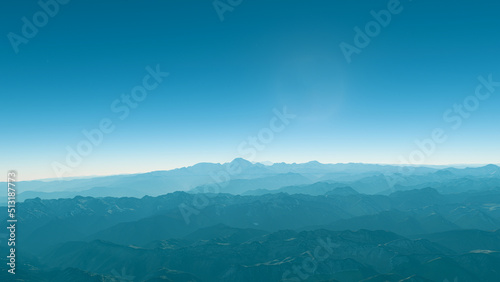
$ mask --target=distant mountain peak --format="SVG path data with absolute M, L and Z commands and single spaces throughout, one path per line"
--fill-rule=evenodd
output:
M 244 169 L 250 167 L 251 167 L 255 164 L 253 164 L 249 161 L 242 158 L 236 158 L 229 163 L 229 164 L 233 166 L 237 166 Z
M 499 166 L 493 164 L 489 164 L 483 167 L 484 168 L 492 169 L 496 169 L 500 168 Z

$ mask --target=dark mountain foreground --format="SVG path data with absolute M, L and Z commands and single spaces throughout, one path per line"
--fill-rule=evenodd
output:
M 360 193 L 351 187 L 319 183 L 301 187 L 315 190 L 315 195 L 283 192 L 259 195 L 199 194 L 177 192 L 155 197 L 131 198 L 100 198 L 79 196 L 71 199 L 43 200 L 36 198 L 18 204 L 17 281 L 500 281 L 500 189 L 493 189 L 450 194 L 443 194 L 432 188 L 398 191 L 388 195 L 369 195 Z M 2 256 L 0 280 L 5 281 L 12 278 L 6 270 L 6 256 Z

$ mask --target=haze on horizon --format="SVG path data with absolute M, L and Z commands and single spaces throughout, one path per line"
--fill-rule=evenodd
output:
M 500 163 L 499 93 L 500 37 L 494 35 L 500 26 L 499 3 L 480 1 L 474 4 L 458 2 L 400 1 L 402 9 L 359 54 L 354 54 L 349 64 L 339 46 L 342 42 L 354 45 L 355 27 L 363 27 L 374 18 L 369 12 L 386 9 L 388 1 L 303 2 L 294 0 L 285 3 L 261 0 L 244 2 L 220 20 L 210 1 L 197 5 L 183 1 L 71 2 L 66 5 L 26 44 L 21 44 L 16 55 L 6 36 L 0 47 L 3 57 L 0 90 L 4 98 L 0 108 L 0 124 L 6 133 L 0 140 L 0 170 L 18 169 L 20 180 L 55 178 L 54 161 L 67 166 L 68 148 L 75 150 L 80 141 L 88 139 L 83 131 L 94 132 L 105 118 L 112 122 L 103 128 L 113 127 L 71 171 L 64 173 L 64 177 L 137 173 L 178 168 L 202 162 L 227 162 L 240 157 L 256 162 L 302 163 L 314 160 L 324 163 L 367 163 L 398 164 L 428 149 L 421 164 L 436 165 L 461 164 L 496 164 Z M 21 33 L 22 17 L 31 17 L 40 7 L 22 2 L 2 3 L 9 12 L 0 28 L 5 35 L 10 32 Z M 122 96 L 144 82 L 144 77 L 153 73 L 169 73 L 149 80 L 150 84 L 159 83 L 144 99 L 133 106 L 122 101 Z M 480 84 L 482 96 L 491 88 L 490 96 L 472 107 L 473 97 Z M 434 137 L 441 140 L 432 146 L 424 141 Z M 294 117 L 284 120 L 280 117 L 287 114 Z
M 450 168 L 460 168 L 458 169 L 481 167 L 489 165 L 493 165 L 500 166 L 500 164 L 496 163 L 486 164 L 440 164 L 421 164 L 417 165 L 407 164 L 397 164 L 375 163 L 357 163 L 353 162 L 337 163 L 323 163 L 313 160 L 306 162 L 294 162 L 292 163 L 280 162 L 263 161 L 259 162 L 251 162 L 254 164 L 261 164 L 267 166 L 271 166 L 275 164 L 303 164 L 312 163 L 316 162 L 325 165 L 338 165 L 353 164 L 370 165 L 393 166 L 398 166 L 403 167 L 407 166 L 418 167 L 428 167 L 441 169 Z M 162 169 L 150 171 L 143 171 L 127 172 L 112 174 L 104 174 L 84 175 L 56 178 L 22 179 L 24 181 L 52 181 L 56 180 L 61 181 L 77 179 L 92 178 L 112 176 L 124 175 L 130 175 L 143 174 L 155 172 L 175 170 L 179 169 L 188 168 L 200 164 L 205 164 L 209 163 L 225 165 L 229 164 L 234 161 L 242 158 L 238 158 L 225 162 L 202 162 L 190 165 L 180 167 L 176 167 L 167 169 Z M 242 159 L 246 162 L 248 160 Z

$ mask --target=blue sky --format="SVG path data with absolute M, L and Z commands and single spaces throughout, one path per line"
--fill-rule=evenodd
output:
M 140 172 L 175 168 L 201 162 L 225 162 L 241 155 L 238 146 L 267 127 L 274 115 L 273 110 L 286 108 L 295 118 L 254 156 L 253 161 L 294 162 L 318 161 L 328 163 L 346 162 L 399 163 L 399 156 L 406 158 L 417 148 L 414 141 L 429 138 L 434 128 L 442 128 L 448 137 L 422 162 L 429 164 L 477 163 L 500 163 L 500 129 L 499 124 L 500 88 L 487 99 L 482 101 L 457 130 L 452 129 L 453 123 L 443 120 L 443 113 L 474 93 L 479 83 L 478 76 L 492 76 L 494 81 L 500 81 L 500 19 L 498 15 L 500 4 L 489 0 L 470 3 L 451 1 L 400 1 L 401 13 L 391 15 L 391 21 L 348 63 L 338 45 L 342 42 L 354 45 L 355 26 L 362 28 L 374 18 L 369 12 L 387 9 L 389 1 L 243 1 L 225 14 L 222 22 L 211 1 L 74 1 L 59 6 L 59 11 L 25 44 L 19 44 L 17 55 L 7 35 L 11 32 L 22 36 L 23 16 L 30 20 L 41 8 L 36 1 L 3 1 L 1 9 L 8 12 L 2 17 L 0 51 L 2 55 L 0 121 L 2 128 L 0 169 L 17 169 L 22 179 L 52 178 L 56 176 L 52 165 L 55 161 L 64 165 L 68 146 L 75 148 L 84 137 L 81 130 L 97 128 L 102 118 L 109 118 L 116 128 L 79 163 L 63 176 L 98 175 Z M 124 93 L 141 84 L 147 65 L 170 74 L 123 121 L 109 106 Z

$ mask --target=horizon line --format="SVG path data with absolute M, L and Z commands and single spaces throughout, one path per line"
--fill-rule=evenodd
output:
M 236 160 L 241 159 L 254 164 L 260 164 L 266 166 L 272 166 L 276 164 L 284 164 L 291 165 L 295 164 L 297 165 L 315 162 L 324 165 L 360 164 L 365 165 L 375 165 L 388 166 L 405 167 L 409 166 L 416 167 L 442 167 L 442 169 L 449 168 L 455 168 L 462 167 L 458 169 L 468 168 L 468 166 L 475 167 L 480 167 L 490 165 L 495 165 L 500 167 L 500 163 L 471 163 L 425 164 L 405 164 L 383 163 L 348 162 L 328 163 L 324 163 L 314 160 L 299 163 L 295 162 L 291 163 L 266 161 L 253 162 L 243 158 L 238 157 L 228 162 L 198 162 L 191 165 L 162 170 L 162 169 L 143 172 L 122 173 L 97 175 L 85 175 L 56 178 L 52 177 L 23 180 L 19 180 L 18 182 L 38 181 L 46 182 L 57 181 L 69 181 L 73 180 L 94 178 L 118 176 L 128 176 L 158 172 L 163 172 L 192 167 L 199 164 L 216 164 L 222 165 L 230 163 Z M 14 169 L 12 170 L 16 171 L 18 170 Z

